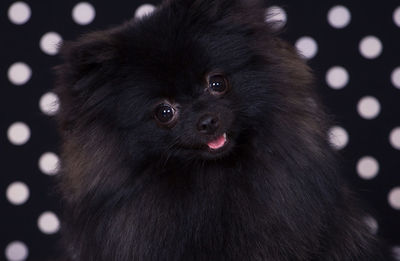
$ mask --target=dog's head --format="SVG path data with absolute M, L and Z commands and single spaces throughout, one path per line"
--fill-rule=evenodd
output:
M 134 154 L 150 154 L 156 157 L 186 159 L 216 159 L 223 158 L 245 147 L 257 146 L 260 137 L 268 136 L 279 120 L 279 113 L 300 108 L 307 100 L 307 94 L 301 90 L 309 83 L 310 77 L 306 67 L 297 55 L 293 48 L 277 38 L 272 25 L 265 22 L 266 9 L 262 1 L 230 0 L 171 0 L 165 2 L 150 15 L 143 18 L 130 21 L 119 27 L 86 35 L 77 41 L 65 44 L 62 49 L 65 63 L 59 67 L 59 83 L 58 91 L 61 101 L 60 123 L 65 130 L 78 132 L 84 130 L 83 126 L 94 126 L 120 138 Z

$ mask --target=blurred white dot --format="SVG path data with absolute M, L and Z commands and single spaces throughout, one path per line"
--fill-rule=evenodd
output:
M 328 21 L 329 23 L 332 27 L 340 29 L 345 27 L 350 23 L 351 19 L 351 14 L 348 8 L 344 6 L 339 5 L 331 8 L 328 13 Z
M 377 175 L 379 171 L 379 165 L 378 161 L 374 158 L 370 156 L 364 156 L 358 161 L 356 169 L 359 176 L 363 179 L 369 180 L 375 178 Z
M 8 15 L 9 19 L 12 23 L 20 25 L 26 23 L 29 19 L 31 15 L 31 10 L 29 6 L 29 5 L 24 2 L 20 1 L 14 3 L 9 7 L 8 11 Z
M 377 234 L 379 227 L 377 220 L 374 217 L 370 216 L 366 216 L 368 217 L 364 217 L 364 221 L 367 226 L 369 230 L 372 234 Z
M 6 258 L 10 261 L 22 261 L 27 259 L 28 255 L 28 248 L 23 242 L 19 241 L 14 241 L 10 243 L 6 246 L 5 253 Z
M 349 140 L 349 137 L 347 131 L 343 128 L 339 126 L 333 126 L 329 131 L 328 136 L 331 144 L 333 148 L 339 150 L 344 148 L 347 144 Z
M 50 116 L 54 115 L 58 112 L 59 108 L 59 99 L 57 95 L 51 92 L 47 92 L 49 93 L 46 93 L 40 98 L 39 105 L 40 108 L 43 113 Z
M 28 200 L 29 196 L 29 189 L 25 183 L 21 182 L 12 182 L 7 188 L 6 192 L 6 196 L 9 202 L 15 205 L 19 205 L 23 204 Z
M 398 68 L 395 68 L 391 75 L 391 79 L 392 83 L 396 88 L 400 89 L 400 67 L 396 67 Z
M 393 256 L 395 259 L 396 260 L 400 260 L 400 246 L 394 246 L 392 249 Z
M 395 187 L 389 192 L 388 199 L 389 205 L 393 208 L 397 210 L 400 210 L 400 187 Z
M 50 175 L 54 175 L 58 173 L 59 169 L 59 158 L 55 153 L 51 152 L 45 152 L 39 159 L 39 169 L 45 174 Z
M 380 112 L 381 107 L 379 101 L 374 97 L 370 96 L 366 96 L 366 97 L 361 98 L 359 102 L 358 101 L 357 109 L 360 116 L 365 119 L 373 119 L 377 117 Z
M 400 6 L 396 8 L 393 14 L 393 19 L 395 24 L 399 27 L 400 27 Z
M 395 127 L 391 132 L 389 138 L 391 145 L 396 149 L 400 150 L 400 127 Z
M 41 214 L 38 219 L 38 226 L 41 232 L 45 233 L 46 234 L 53 234 L 59 231 L 60 226 L 60 222 L 58 218 L 53 212 L 48 211 Z
M 40 42 L 40 47 L 43 52 L 49 55 L 53 55 L 57 54 L 59 49 L 59 45 L 61 44 L 62 40 L 61 36 L 58 33 L 54 32 L 48 32 L 41 37 Z
M 349 75 L 346 69 L 340 66 L 334 66 L 327 71 L 326 76 L 326 81 L 329 86 L 334 89 L 341 89 L 345 87 L 348 83 L 349 79 Z
M 276 6 L 272 6 L 268 8 L 267 7 L 265 20 L 268 24 L 269 22 L 275 30 L 278 30 L 284 27 L 287 21 L 287 15 L 284 9 L 280 7 Z
M 372 59 L 376 58 L 381 54 L 383 47 L 381 42 L 377 37 L 373 36 L 366 36 L 360 41 L 359 48 L 360 52 L 364 57 L 368 59 Z
M 300 38 L 296 41 L 295 45 L 301 55 L 303 55 L 306 59 L 310 59 L 314 57 L 317 53 L 318 51 L 318 47 L 317 43 L 313 38 L 306 36 Z
M 7 135 L 10 142 L 15 145 L 22 145 L 26 143 L 29 139 L 31 134 L 30 129 L 25 123 L 21 122 L 15 122 L 8 128 Z
M 156 9 L 154 5 L 150 4 L 144 4 L 140 6 L 136 9 L 134 16 L 137 19 L 143 18 L 143 17 L 151 15 L 154 11 Z
M 22 85 L 29 81 L 31 77 L 32 72 L 30 68 L 26 63 L 20 62 L 16 62 L 9 67 L 8 72 L 8 77 L 9 81 L 15 85 Z
M 73 7 L 72 14 L 73 19 L 77 24 L 81 25 L 85 25 L 89 24 L 94 20 L 96 13 L 95 8 L 90 3 L 86 2 L 81 2 L 77 4 Z

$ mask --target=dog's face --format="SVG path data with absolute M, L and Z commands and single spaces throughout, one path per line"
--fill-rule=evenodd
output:
M 267 75 L 257 74 L 254 67 L 248 64 L 253 57 L 252 51 L 245 45 L 246 37 L 239 35 L 226 35 L 226 32 L 208 32 L 200 36 L 188 31 L 183 37 L 172 44 L 167 40 L 159 39 L 152 44 L 142 45 L 129 50 L 123 77 L 125 86 L 116 100 L 118 108 L 116 117 L 118 126 L 123 126 L 130 140 L 141 140 L 141 144 L 154 144 L 153 150 L 159 149 L 158 154 L 164 154 L 181 158 L 206 159 L 222 158 L 229 155 L 240 145 L 238 140 L 244 132 L 248 131 L 261 121 L 265 121 L 268 103 L 271 99 L 268 88 L 262 85 Z M 213 34 L 212 38 L 207 34 Z
M 232 97 L 231 83 L 226 73 L 222 71 L 212 71 L 204 75 L 202 79 L 187 82 L 183 81 L 180 89 L 185 88 L 187 93 L 169 91 L 166 96 L 160 95 L 154 106 L 150 108 L 153 115 L 153 120 L 160 136 L 169 136 L 164 140 L 171 140 L 165 144 L 169 150 L 185 151 L 195 153 L 207 158 L 210 158 L 223 155 L 228 152 L 233 148 L 237 132 L 237 128 L 234 124 L 235 120 L 235 114 Z M 187 72 L 182 68 L 182 77 Z
M 72 125 L 77 121 L 81 124 L 94 122 L 118 135 L 133 151 L 170 158 L 189 159 L 217 159 L 224 158 L 244 147 L 257 144 L 256 136 L 268 135 L 264 126 L 273 124 L 274 110 L 281 107 L 282 93 L 275 88 L 287 80 L 281 78 L 284 56 L 293 55 L 288 49 L 281 47 L 264 21 L 264 8 L 252 2 L 248 6 L 239 1 L 180 1 L 165 2 L 154 14 L 139 21 L 133 21 L 115 29 L 90 35 L 63 48 L 67 62 L 63 69 L 72 77 L 70 99 L 75 109 L 68 112 Z

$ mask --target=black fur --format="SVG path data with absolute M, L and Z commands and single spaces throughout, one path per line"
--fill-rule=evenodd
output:
M 58 82 L 56 90 L 62 104 L 58 119 L 63 141 L 61 189 L 66 208 L 64 230 L 70 260 L 88 261 L 175 260 L 248 260 L 369 261 L 390 260 L 378 242 L 368 230 L 352 196 L 337 174 L 335 157 L 326 139 L 328 124 L 313 90 L 313 80 L 309 69 L 291 46 L 278 38 L 270 25 L 265 23 L 264 6 L 261 1 L 231 0 L 171 0 L 165 2 L 149 17 L 128 22 L 118 27 L 86 35 L 75 42 L 66 43 L 61 49 L 65 62 L 57 68 Z M 180 112 L 174 126 L 160 126 L 154 118 L 154 107 L 163 100 L 175 104 Z M 216 96 L 207 91 L 206 76 L 214 71 L 226 75 L 230 88 L 225 95 Z M 197 120 L 204 114 L 217 115 L 220 125 L 216 135 L 204 135 L 196 129 Z M 220 153 L 209 151 L 204 144 L 224 132 L 228 134 L 228 146 Z

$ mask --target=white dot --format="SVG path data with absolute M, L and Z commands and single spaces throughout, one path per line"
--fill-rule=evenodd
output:
M 389 192 L 388 199 L 389 205 L 393 208 L 397 210 L 400 210 L 400 187 L 395 187 Z
M 15 122 L 8 128 L 7 135 L 10 142 L 15 145 L 22 145 L 26 143 L 29 139 L 31 134 L 30 129 L 25 123 L 21 122 Z
M 358 161 L 356 169 L 359 176 L 363 179 L 369 180 L 375 178 L 377 175 L 379 171 L 379 165 L 378 161 L 374 158 L 370 156 L 364 156 Z
M 81 2 L 77 4 L 73 7 L 72 14 L 73 19 L 77 24 L 84 25 L 90 24 L 94 19 L 96 14 L 95 8 L 89 3 L 87 2 Z
M 21 182 L 12 182 L 8 187 L 6 191 L 6 196 L 9 202 L 15 205 L 19 205 L 23 204 L 28 200 L 29 196 L 29 189 L 25 183 Z
M 296 41 L 295 45 L 301 55 L 303 55 L 306 59 L 310 59 L 314 57 L 317 53 L 318 51 L 318 47 L 317 42 L 312 38 L 307 36 L 303 36 L 305 37 L 302 37 Z
M 393 14 L 393 19 L 395 24 L 399 27 L 400 27 L 400 6 L 396 8 Z
M 394 246 L 392 249 L 393 256 L 395 259 L 396 260 L 400 260 L 400 246 Z
M 395 127 L 391 132 L 389 138 L 391 145 L 396 149 L 400 150 L 400 127 Z
M 19 241 L 14 241 L 10 243 L 6 246 L 5 253 L 6 258 L 10 261 L 22 261 L 27 259 L 28 255 L 28 249 L 26 245 L 23 242 Z
M 381 108 L 379 101 L 374 97 L 370 96 L 366 96 L 366 97 L 361 98 L 359 102 L 358 101 L 357 109 L 360 116 L 365 119 L 373 119 L 377 117 L 380 112 L 380 108 Z
M 46 234 L 53 234 L 59 231 L 60 226 L 60 222 L 58 218 L 53 212 L 48 211 L 41 214 L 38 219 L 38 226 L 41 232 L 45 233 Z
M 31 10 L 29 6 L 29 5 L 24 2 L 20 1 L 14 3 L 9 7 L 8 11 L 8 15 L 9 19 L 12 23 L 20 25 L 26 23 L 29 19 L 31 15 Z
M 366 216 L 368 217 L 364 217 L 364 221 L 367 226 L 369 230 L 372 234 L 377 234 L 379 226 L 377 221 L 374 217 L 370 216 Z
M 140 6 L 136 9 L 134 16 L 137 19 L 143 18 L 143 17 L 151 15 L 154 11 L 156 9 L 154 5 L 148 4 L 144 4 Z
M 58 33 L 54 32 L 48 32 L 41 37 L 40 42 L 40 47 L 43 52 L 49 55 L 53 55 L 57 54 L 59 49 L 59 45 L 61 44 L 62 40 L 61 36 Z
M 15 85 L 22 85 L 28 82 L 31 77 L 32 72 L 30 68 L 26 63 L 20 62 L 16 62 L 9 67 L 8 72 L 8 77 L 9 81 Z
M 334 66 L 327 71 L 326 76 L 326 81 L 329 86 L 334 89 L 341 89 L 345 87 L 348 83 L 349 79 L 349 75 L 346 69 L 340 66 Z
M 49 152 L 45 152 L 39 159 L 39 169 L 45 174 L 50 175 L 54 175 L 58 173 L 59 169 L 59 158 L 55 153 Z
M 270 23 L 275 30 L 278 30 L 284 27 L 287 21 L 287 15 L 285 11 L 285 10 L 280 7 L 276 6 L 272 6 L 268 8 L 267 7 L 266 13 L 265 22 Z
M 344 148 L 347 144 L 349 140 L 349 137 L 347 131 L 343 128 L 339 126 L 333 126 L 329 131 L 328 136 L 331 144 L 333 148 L 339 150 Z
M 47 92 L 49 93 L 46 93 L 40 98 L 39 105 L 40 108 L 43 113 L 50 116 L 54 115 L 58 112 L 59 108 L 59 100 L 57 95 L 51 92 Z
M 400 67 L 396 67 L 398 68 L 395 68 L 391 75 L 391 79 L 392 83 L 396 88 L 400 89 Z
M 366 36 L 360 41 L 359 48 L 360 52 L 364 57 L 368 59 L 372 59 L 376 58 L 381 54 L 383 47 L 381 42 L 377 37 L 373 36 Z
M 351 19 L 351 14 L 348 8 L 344 6 L 339 5 L 331 8 L 328 13 L 328 21 L 331 26 L 335 28 L 340 29 L 345 27 L 350 23 Z

